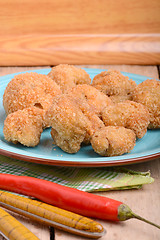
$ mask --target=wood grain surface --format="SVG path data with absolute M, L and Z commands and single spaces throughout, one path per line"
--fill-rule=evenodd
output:
M 132 190 L 114 191 L 101 193 L 97 193 L 97 194 L 116 199 L 121 201 L 129 205 L 133 211 L 142 216 L 160 225 L 160 219 L 159 215 L 160 211 L 160 193 L 159 189 L 160 185 L 160 159 L 151 161 L 127 166 L 125 166 L 131 169 L 138 171 L 150 171 L 152 177 L 155 179 L 154 183 L 143 186 L 143 188 L 138 190 Z M 160 231 L 152 226 L 139 221 L 135 219 L 120 223 L 116 223 L 104 221 L 98 221 L 107 229 L 107 233 L 101 240 L 142 240 L 156 240 L 160 239 Z M 18 215 L 13 215 L 20 221 L 42 240 L 86 240 L 86 238 L 80 237 L 61 231 L 55 229 L 55 235 L 52 231 L 52 235 L 49 228 L 37 223 L 30 221 L 25 218 Z M 105 65 L 99 66 L 97 65 L 93 66 L 83 65 L 82 67 L 98 68 L 107 69 L 116 69 L 122 71 L 138 74 L 158 79 L 159 76 L 158 72 L 158 68 L 155 66 L 146 66 L 114 65 Z M 0 76 L 7 74 L 23 71 L 35 69 L 35 67 L 0 67 Z M 5 239 L 0 236 L 0 240 Z M 46 69 L 51 66 L 45 66 Z
M 0 0 L 0 10 L 1 8 L 0 21 L 1 25 L 0 32 L 0 66 L 26 66 L 53 65 L 61 63 L 80 64 L 160 64 L 160 19 L 159 15 L 160 9 L 160 0 L 129 0 L 131 1 L 123 0 L 114 1 L 108 0 L 92 0 L 94 1 L 79 0 L 75 1 L 71 0 L 41 0 L 37 1 L 27 0 L 17 0 L 13 1 L 9 0 L 4 1 Z
M 152 64 L 156 65 L 160 63 L 160 34 L 123 34 L 99 35 L 94 35 L 40 35 L 2 36 L 0 39 L 0 66 L 19 66 L 56 65 L 61 63 L 76 64 L 139 64 L 143 65 Z
M 1 30 L 0 35 L 27 35 L 31 33 L 40 35 L 43 33 L 48 35 L 55 34 L 104 34 L 131 33 L 160 33 L 160 25 L 159 27 L 160 20 L 159 16 L 160 4 L 159 0 L 129 0 L 131 1 L 123 0 L 114 1 L 110 0 L 91 0 L 93 1 L 79 0 L 74 1 L 72 0 L 41 0 L 37 1 L 27 0 L 0 0 L 0 4 L 1 14 L 0 13 Z

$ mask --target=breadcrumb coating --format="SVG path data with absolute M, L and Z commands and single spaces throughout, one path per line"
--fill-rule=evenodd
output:
M 92 136 L 95 132 L 96 131 L 99 129 L 103 128 L 105 126 L 103 122 L 95 112 L 93 111 L 92 110 L 88 104 L 85 104 L 85 102 L 78 101 L 77 105 L 78 105 L 80 109 L 90 122 L 90 131 L 87 131 L 86 135 L 83 141 L 83 143 L 87 145 L 91 143 L 90 142 Z
M 42 132 L 43 120 L 41 116 L 41 109 L 35 107 L 31 107 L 21 110 L 19 110 L 13 113 L 10 113 L 7 117 L 4 122 L 4 126 L 3 131 L 5 139 L 10 142 L 15 143 L 20 143 L 28 147 L 33 147 L 39 144 L 40 138 Z
M 142 104 L 127 100 L 128 101 L 118 103 L 114 105 L 111 105 L 105 108 L 102 114 L 102 118 L 106 126 L 122 126 L 133 130 L 138 138 L 142 138 L 145 134 L 146 133 L 149 122 L 149 113 L 146 107 L 143 105 Z
M 133 99 L 132 95 L 128 94 L 129 95 L 113 95 L 109 97 L 113 103 L 117 103 L 127 101 L 125 100 L 129 100 L 132 101 Z
M 49 110 L 47 111 L 45 116 L 48 122 L 47 123 L 52 127 L 51 134 L 55 144 L 60 147 L 63 151 L 70 153 L 74 153 L 78 152 L 85 137 L 87 133 L 90 134 L 91 128 L 91 124 L 87 117 L 84 114 L 80 109 L 76 103 L 73 98 L 67 95 L 64 94 L 60 96 L 55 98 L 53 103 Z
M 133 94 L 133 100 L 146 106 L 149 112 L 150 116 L 150 122 L 148 127 L 149 129 L 160 128 L 160 81 L 152 79 L 148 79 L 143 82 L 137 85 Z
M 88 103 L 94 113 L 98 115 L 99 116 L 101 116 L 102 112 L 102 111 L 104 108 L 105 107 L 111 104 L 112 104 L 112 102 L 110 98 L 106 95 L 95 88 L 93 86 L 85 84 L 81 84 L 83 85 L 78 85 L 70 90 L 69 94 L 73 96 L 74 98 L 83 100 L 87 106 Z
M 54 96 L 61 93 L 60 87 L 51 79 L 48 76 L 34 72 L 29 72 L 31 73 L 26 72 L 28 73 L 23 73 L 15 76 L 8 84 L 4 92 L 3 99 L 3 105 L 6 112 L 6 114 L 12 113 L 18 110 L 20 110 L 33 106 L 35 106 L 45 110 L 47 110 L 50 104 L 52 103 Z
M 94 77 L 93 80 L 92 85 L 100 91 L 104 93 L 109 96 L 122 96 L 121 98 L 116 98 L 115 99 L 112 97 L 112 101 L 117 102 L 118 100 L 122 101 L 123 99 L 124 98 L 128 100 L 132 100 L 132 94 L 136 86 L 136 83 L 128 77 L 123 75 L 118 71 L 114 70 L 107 70 L 109 71 L 104 71 Z
M 91 83 L 91 79 L 88 73 L 83 69 L 76 67 L 72 65 L 65 64 L 61 64 L 52 68 L 50 72 L 49 71 L 48 76 L 54 80 L 60 87 L 63 93 L 65 93 L 69 91 L 69 89 L 74 87 L 79 84 L 89 84 Z
M 118 156 L 129 152 L 133 149 L 135 145 L 136 137 L 135 133 L 131 130 L 123 127 L 115 126 L 108 126 L 106 127 L 95 132 L 96 133 L 92 136 L 91 143 L 91 144 L 95 152 L 102 156 L 110 157 L 111 156 Z

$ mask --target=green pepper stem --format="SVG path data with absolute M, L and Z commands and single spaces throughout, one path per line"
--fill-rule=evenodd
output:
M 148 220 L 147 220 L 144 218 L 132 212 L 132 211 L 127 205 L 123 204 L 121 204 L 118 209 L 118 217 L 119 221 L 124 221 L 128 219 L 135 218 L 142 221 L 154 226 L 160 229 L 160 225 L 158 225 Z
M 142 221 L 154 226 L 160 229 L 160 225 L 158 225 L 140 216 L 134 213 L 132 213 L 133 217 L 131 218 L 135 218 Z

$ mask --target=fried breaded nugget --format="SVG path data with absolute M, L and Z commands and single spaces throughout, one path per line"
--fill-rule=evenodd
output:
M 146 107 L 143 105 L 142 104 L 127 100 L 128 101 L 118 103 L 114 105 L 111 105 L 105 108 L 102 114 L 102 118 L 106 126 L 122 126 L 133 130 L 138 138 L 142 138 L 145 134 L 146 133 L 149 122 L 149 113 Z
M 100 118 L 104 107 L 109 105 L 113 103 L 112 102 L 109 97 L 95 88 L 90 85 L 84 84 L 80 85 L 78 85 L 70 90 L 68 95 L 74 98 L 78 106 L 91 123 L 92 127 L 90 133 L 91 134 L 86 134 L 86 136 L 83 142 L 85 144 L 89 144 L 90 142 L 91 137 L 94 133 L 95 131 L 104 127 L 104 123 L 103 122 Z
M 131 130 L 123 127 L 115 126 L 108 126 L 106 127 L 101 129 L 95 132 L 96 133 L 92 136 L 91 143 L 91 144 L 95 152 L 102 156 L 115 156 L 122 155 L 122 154 L 130 152 L 134 147 L 135 145 L 136 137 L 135 133 Z
M 3 99 L 3 105 L 5 110 L 7 114 L 33 106 L 35 106 L 45 110 L 47 110 L 50 104 L 52 103 L 54 96 L 61 93 L 60 87 L 51 79 L 48 76 L 34 72 L 29 72 L 31 73 L 26 73 L 20 74 L 15 76 L 8 84 L 4 92 Z
M 48 76 L 54 80 L 60 87 L 63 93 L 69 92 L 68 91 L 69 89 L 74 87 L 79 84 L 89 84 L 91 83 L 91 79 L 88 73 L 83 69 L 76 67 L 72 65 L 65 64 L 61 64 L 52 68 L 50 72 L 49 71 Z
M 51 107 L 46 111 L 46 115 L 45 116 L 48 122 L 46 123 L 52 127 L 51 134 L 55 144 L 60 147 L 63 151 L 70 153 L 74 153 L 78 152 L 81 146 L 81 144 L 84 140 L 86 136 L 86 133 L 90 135 L 91 127 L 91 123 L 89 120 L 80 109 L 76 103 L 76 101 L 71 97 L 66 94 L 57 97 L 55 97 L 54 102 L 53 102 Z
M 43 120 L 41 116 L 41 114 L 42 110 L 38 108 L 34 107 L 30 107 L 22 110 L 19 110 L 13 113 L 10 113 L 7 117 L 4 122 L 4 127 L 3 131 L 5 139 L 10 142 L 16 143 L 20 143 L 28 147 L 33 147 L 37 145 L 39 143 L 41 134 L 42 132 Z
M 73 96 L 74 98 L 83 100 L 87 106 L 88 103 L 89 105 L 90 106 L 92 111 L 99 116 L 101 116 L 101 115 L 103 108 L 111 104 L 112 104 L 112 102 L 110 98 L 106 95 L 95 88 L 93 86 L 85 84 L 81 84 L 83 85 L 78 85 L 70 90 L 69 94 Z
M 93 80 L 92 85 L 100 91 L 111 97 L 111 100 L 114 102 L 123 101 L 123 99 L 128 100 L 132 100 L 132 94 L 136 86 L 136 83 L 128 77 L 123 75 L 118 71 L 114 70 L 107 70 L 109 71 L 104 71 L 94 77 Z M 118 96 L 117 98 L 115 97 Z
M 137 85 L 133 95 L 133 100 L 137 102 L 142 104 L 147 107 L 150 115 L 150 122 L 148 127 L 149 129 L 160 128 L 160 81 L 152 79 L 148 79 L 143 82 Z
M 132 101 L 132 97 L 133 99 L 132 95 L 128 94 L 130 95 L 113 95 L 109 97 L 113 103 L 118 103 L 123 102 L 127 100 L 128 100 Z
M 90 141 L 92 136 L 95 132 L 96 131 L 104 127 L 105 126 L 103 122 L 94 111 L 93 112 L 89 105 L 82 101 L 81 103 L 79 100 L 77 105 L 78 105 L 80 109 L 90 122 L 90 131 L 87 131 L 86 135 L 83 141 L 84 144 L 86 145 L 90 144 Z

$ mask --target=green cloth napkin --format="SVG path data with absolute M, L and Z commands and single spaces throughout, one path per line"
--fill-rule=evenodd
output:
M 149 172 L 137 172 L 129 170 L 124 168 L 118 167 L 84 168 L 68 167 L 64 167 L 50 166 L 32 163 L 13 159 L 0 155 L 0 173 L 4 173 L 18 175 L 29 176 L 33 177 L 47 180 L 66 186 L 79 189 L 80 190 L 90 192 L 100 191 L 117 190 L 137 188 L 141 188 L 143 184 L 151 183 L 155 180 L 151 177 Z

